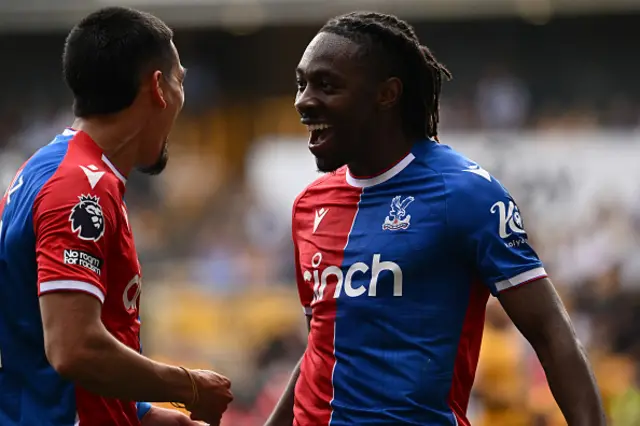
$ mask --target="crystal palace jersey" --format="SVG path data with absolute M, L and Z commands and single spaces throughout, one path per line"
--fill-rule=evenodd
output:
M 390 170 L 372 179 L 358 179 L 350 175 L 346 167 L 318 179 L 297 198 L 293 211 L 293 234 L 299 294 L 305 313 L 312 316 L 308 342 L 295 392 L 294 424 L 298 426 L 325 425 L 413 425 L 430 426 L 469 425 L 466 412 L 479 354 L 487 297 L 547 276 L 542 264 L 529 244 L 516 203 L 502 185 L 486 171 L 447 146 L 428 140 L 416 144 L 410 153 Z
M 52 292 L 81 292 L 93 296 L 102 303 L 102 321 L 112 335 L 134 350 L 139 350 L 139 321 L 140 269 L 123 199 L 126 181 L 87 134 L 68 129 L 36 153 L 19 171 L 0 203 L 0 425 L 95 426 L 109 425 L 124 426 L 140 425 L 135 403 L 99 397 L 64 379 L 51 367 L 46 358 L 38 298 Z

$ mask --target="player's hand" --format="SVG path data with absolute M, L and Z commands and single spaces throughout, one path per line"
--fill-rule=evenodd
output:
M 204 421 L 212 425 L 219 425 L 222 415 L 226 410 L 229 403 L 234 399 L 230 389 L 231 383 L 229 379 L 215 372 L 206 370 L 191 370 L 192 377 L 196 382 L 198 388 L 199 396 L 198 400 L 195 405 L 186 407 L 191 413 L 191 420 L 197 420 Z
M 142 426 L 203 426 L 203 424 L 195 421 L 179 411 L 157 407 L 153 406 L 143 417 L 141 423 Z

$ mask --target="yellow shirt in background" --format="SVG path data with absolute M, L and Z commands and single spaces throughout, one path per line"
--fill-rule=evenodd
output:
M 530 417 L 526 409 L 526 376 L 523 364 L 523 354 L 521 341 L 517 332 L 511 327 L 505 330 L 497 330 L 487 324 L 484 335 L 476 378 L 475 391 L 480 395 L 483 411 L 478 422 L 478 426 L 531 426 Z

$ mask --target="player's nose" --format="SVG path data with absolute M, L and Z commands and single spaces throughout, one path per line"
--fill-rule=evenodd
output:
M 312 90 L 308 86 L 302 91 L 300 91 L 296 97 L 294 105 L 299 114 L 304 118 L 306 116 L 313 116 L 320 106 L 320 102 L 317 96 L 315 96 Z

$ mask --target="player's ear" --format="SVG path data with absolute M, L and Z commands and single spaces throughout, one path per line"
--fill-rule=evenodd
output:
M 393 108 L 399 101 L 401 97 L 403 91 L 403 87 L 402 82 L 399 78 L 395 77 L 391 77 L 386 80 L 380 84 L 378 92 L 378 97 L 377 99 L 378 105 L 381 110 L 385 110 Z
M 157 70 L 152 74 L 151 85 L 151 93 L 153 101 L 164 110 L 167 106 L 167 103 L 162 85 L 162 79 L 164 78 L 162 72 Z

